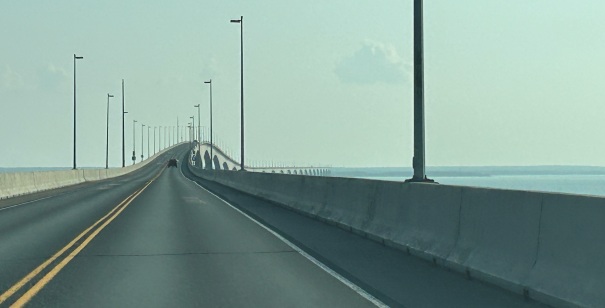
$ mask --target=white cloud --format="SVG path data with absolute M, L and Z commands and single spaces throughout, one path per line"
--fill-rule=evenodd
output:
M 399 55 L 394 47 L 380 43 L 366 41 L 353 55 L 346 58 L 337 64 L 334 72 L 342 82 L 358 84 L 389 83 L 398 83 L 406 81 L 410 79 L 411 65 L 404 60 L 402 56 Z
M 38 75 L 38 86 L 43 89 L 57 90 L 62 89 L 67 89 L 70 84 L 70 74 L 63 68 L 50 63 L 44 68 L 39 70 Z
M 26 85 L 25 84 L 21 75 L 13 71 L 9 66 L 5 66 L 4 68 L 0 68 L 0 89 L 9 90 L 14 90 L 22 88 Z

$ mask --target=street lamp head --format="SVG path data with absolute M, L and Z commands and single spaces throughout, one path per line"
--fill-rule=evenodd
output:
M 200 106 L 200 104 L 196 104 L 198 105 L 194 105 L 194 107 L 199 108 Z
M 211 84 L 212 82 L 211 78 L 209 81 L 204 81 L 205 84 Z
M 229 22 L 234 23 L 241 23 L 241 19 L 233 19 Z
M 83 59 L 83 57 L 81 56 L 76 56 L 76 54 L 74 54 L 74 59 Z
M 122 112 L 125 114 L 126 114 L 129 112 L 127 111 Z
M 114 96 L 115 95 L 108 94 L 109 99 L 110 98 L 113 98 Z

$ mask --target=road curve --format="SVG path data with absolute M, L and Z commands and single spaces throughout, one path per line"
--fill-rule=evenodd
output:
M 48 193 L 45 199 L 16 206 L 3 201 L 0 207 L 0 306 L 25 304 L 29 307 L 128 307 L 134 306 L 157 307 L 228 306 L 284 307 L 369 307 L 375 304 L 312 262 L 272 233 L 183 176 L 179 168 L 164 168 L 164 162 L 171 156 L 183 156 L 186 146 L 182 146 L 167 153 L 157 162 L 135 174 L 65 190 L 55 195 Z

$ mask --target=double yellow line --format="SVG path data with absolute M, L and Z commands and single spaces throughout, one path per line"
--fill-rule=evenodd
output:
M 59 259 L 61 261 L 57 264 L 40 279 L 18 299 L 9 307 L 22 307 L 28 302 L 47 284 L 82 250 L 110 223 L 137 197 L 155 180 L 161 175 L 165 168 L 165 165 L 156 176 L 121 202 L 108 213 L 85 230 L 47 260 L 41 264 L 6 291 L 0 297 L 0 306 L 13 295 L 18 292 L 28 283 L 37 276 L 49 266 Z M 68 254 L 65 253 L 71 250 Z

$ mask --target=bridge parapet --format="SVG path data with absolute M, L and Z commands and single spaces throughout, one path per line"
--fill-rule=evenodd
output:
M 196 175 L 275 202 L 296 211 L 415 255 L 441 266 L 460 272 L 468 277 L 490 283 L 553 306 L 604 306 L 605 300 L 605 248 L 602 244 L 605 240 L 605 198 L 599 197 L 416 183 L 407 183 L 348 178 L 291 176 L 275 174 L 209 171 L 191 169 Z
M 0 199 L 8 198 L 73 185 L 84 182 L 100 180 L 120 176 L 137 170 L 144 166 L 169 150 L 181 144 L 178 144 L 162 150 L 142 162 L 122 168 L 96 169 L 63 170 L 57 171 L 28 172 L 8 173 L 0 173 Z

